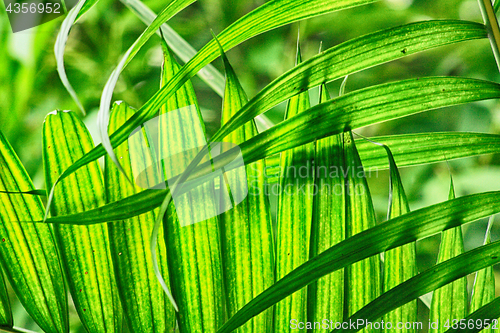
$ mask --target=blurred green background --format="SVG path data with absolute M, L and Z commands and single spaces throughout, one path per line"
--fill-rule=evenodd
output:
M 482 22 L 477 0 L 386 0 L 372 4 L 316 18 L 269 32 L 250 40 L 228 52 L 228 56 L 249 97 L 253 96 L 267 84 L 294 65 L 297 35 L 299 28 L 303 59 L 307 59 L 319 52 L 320 42 L 325 49 L 357 36 L 411 22 L 432 19 L 460 19 Z M 56 109 L 79 110 L 62 85 L 56 72 L 53 47 L 62 17 L 36 28 L 13 34 L 2 2 L 0 6 L 0 129 L 12 144 L 38 188 L 44 188 L 41 166 L 41 126 L 47 113 Z M 144 24 L 118 0 L 101 0 L 72 28 L 65 55 L 66 68 L 69 78 L 88 113 L 83 119 L 93 134 L 95 142 L 100 142 L 96 132 L 96 115 L 102 88 L 121 56 L 145 28 Z M 487 39 L 448 46 L 415 55 L 352 75 L 347 81 L 346 92 L 380 83 L 415 77 L 443 75 L 474 77 L 500 82 L 500 76 Z M 489 155 L 444 163 L 401 169 L 402 178 L 413 209 L 447 200 L 450 170 L 454 179 L 457 196 L 491 190 L 498 190 L 500 183 L 500 155 Z M 440 131 L 473 131 L 499 134 L 500 130 L 500 104 L 496 101 L 487 101 L 428 112 L 362 129 L 358 132 L 367 135 L 377 135 Z M 199 0 L 172 19 L 169 24 L 197 50 L 211 39 L 211 30 L 217 33 L 265 1 L 244 1 Z M 141 107 L 158 88 L 162 55 L 159 39 L 156 35 L 145 46 L 122 74 L 115 90 L 114 100 L 124 100 L 135 108 Z M 221 98 L 197 77 L 193 80 L 209 134 L 218 129 Z M 381 171 L 368 178 L 380 222 L 385 219 L 389 189 L 387 172 Z M 424 269 L 435 263 L 440 237 L 436 236 L 418 242 L 419 268 Z M 481 221 L 464 227 L 466 251 L 482 243 L 487 221 Z M 36 326 L 17 303 L 15 326 L 36 330 Z M 284 103 L 266 113 L 272 121 L 279 122 L 283 119 Z M 156 12 L 160 11 L 169 1 L 143 1 Z M 334 96 L 338 94 L 340 81 L 328 84 L 329 91 Z M 499 239 L 500 227 L 500 221 L 493 229 L 493 240 Z M 312 104 L 317 102 L 317 90 L 311 90 Z M 75 332 L 83 331 L 75 318 L 73 326 Z M 213 64 L 222 71 L 221 60 L 216 60 Z

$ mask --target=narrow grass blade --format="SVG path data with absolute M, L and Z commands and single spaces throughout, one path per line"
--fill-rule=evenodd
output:
M 86 114 L 85 110 L 72 86 L 71 85 L 67 77 L 64 65 L 64 52 L 71 28 L 76 20 L 77 16 L 81 10 L 85 5 L 87 1 L 91 3 L 94 1 L 86 0 L 80 0 L 76 6 L 72 8 L 63 22 L 55 43 L 54 50 L 57 66 L 57 70 L 60 78 L 64 86 L 75 102 L 83 114 Z
M 351 131 L 343 134 L 345 164 L 343 169 L 346 185 L 346 238 L 350 238 L 357 234 L 374 227 L 376 222 L 375 218 L 375 214 L 363 167 L 354 143 Z M 379 256 L 374 256 L 355 263 L 346 268 L 346 302 L 345 315 L 351 315 L 371 301 L 379 295 L 381 290 L 380 279 L 380 260 Z M 368 330 L 365 332 L 376 332 L 379 330 Z
M 473 313 L 494 300 L 495 296 L 495 279 L 493 269 L 491 266 L 477 272 L 475 278 L 473 286 L 471 302 L 470 307 L 470 313 Z M 491 244 L 491 230 L 493 223 L 493 217 L 490 217 L 488 225 L 485 236 L 484 245 Z M 493 328 L 483 329 L 483 333 L 488 333 L 493 332 Z M 496 318 L 500 317 L 500 316 L 494 317 Z
M 416 257 L 416 243 L 410 243 L 388 251 L 384 253 L 384 278 L 383 291 L 386 292 L 411 278 L 417 274 Z M 388 220 L 410 212 L 408 201 L 403 186 L 398 169 L 391 151 L 387 145 L 382 145 L 386 152 L 389 163 L 390 173 L 390 189 L 389 196 L 390 200 L 389 205 Z M 381 331 L 386 332 L 392 331 L 413 333 L 417 331 L 415 327 L 397 329 L 397 323 L 417 322 L 417 301 L 414 300 L 395 310 L 385 315 L 383 320 L 387 323 L 390 322 L 395 329 L 390 329 L 386 327 Z
M 59 181 L 71 174 L 81 167 L 93 161 L 107 153 L 113 156 L 112 147 L 123 142 L 135 128 L 155 116 L 158 109 L 188 80 L 200 70 L 219 56 L 218 46 L 214 39 L 206 45 L 167 83 L 131 118 L 109 137 L 106 129 L 106 125 L 108 117 L 113 84 L 122 68 L 131 60 L 138 50 L 159 27 L 168 15 L 173 15 L 173 9 L 187 5 L 189 0 L 172 2 L 145 31 L 129 50 L 113 73 L 104 92 L 100 110 L 101 120 L 101 132 L 103 136 L 103 143 L 65 171 L 60 177 Z M 308 0 L 304 1 L 288 0 L 272 0 L 259 7 L 236 22 L 219 34 L 218 39 L 226 51 L 252 37 L 269 30 L 304 19 L 351 7 L 373 2 L 376 0 Z M 53 197 L 49 194 L 48 207 Z
M 335 135 L 317 141 L 314 161 L 315 179 L 314 188 L 313 217 L 311 230 L 310 253 L 311 258 L 321 253 L 345 239 L 345 205 L 344 177 L 342 173 L 330 171 L 340 170 L 344 168 L 343 147 L 343 140 L 342 135 Z M 323 277 L 308 286 L 307 301 L 307 322 L 320 322 L 326 318 L 336 322 L 341 322 L 343 318 L 344 302 L 344 270 L 342 269 Z M 320 94 L 320 103 L 329 100 L 326 86 L 322 86 Z M 327 332 L 323 328 L 317 332 Z
M 0 262 L 2 269 L 23 306 L 36 323 L 46 332 L 68 333 L 68 310 L 63 273 L 60 265 L 59 258 L 50 226 L 41 224 L 25 223 L 18 223 L 18 221 L 33 221 L 40 220 L 43 216 L 43 206 L 39 197 L 31 195 L 15 194 L 0 194 Z M 4 191 L 18 191 L 35 189 L 27 173 L 6 138 L 0 133 L 0 188 Z M 6 301 L 2 296 L 3 312 L 5 325 L 12 326 L 12 317 Z
M 265 163 L 263 159 L 246 166 L 246 181 L 236 174 L 226 173 L 227 180 L 231 187 L 231 191 L 239 192 L 248 191 L 248 196 L 236 206 L 220 215 L 221 245 L 226 299 L 229 317 L 233 315 L 248 302 L 274 283 L 274 250 L 271 215 L 268 199 L 265 193 Z M 247 97 L 236 75 L 227 58 L 221 49 L 226 75 L 226 84 L 221 121 L 222 125 L 247 102 Z M 269 310 L 255 317 L 251 321 L 239 328 L 236 332 L 271 332 L 273 311 Z M 238 145 L 257 134 L 257 129 L 253 121 L 249 123 L 225 138 L 224 142 Z
M 101 224 L 92 226 L 60 225 L 54 225 L 54 233 L 71 294 L 77 311 L 85 328 L 92 332 L 121 332 L 122 315 L 120 303 L 116 288 L 112 263 L 108 247 L 109 243 L 106 225 Z M 86 128 L 74 113 L 55 111 L 46 117 L 43 128 L 43 150 L 45 177 L 47 188 L 51 187 L 61 172 L 93 147 L 92 139 Z M 98 163 L 94 162 L 65 180 L 55 192 L 54 201 L 51 212 L 54 216 L 79 212 L 102 205 L 105 197 L 101 171 Z
M 351 237 L 323 252 L 297 268 L 251 301 L 246 305 L 224 324 L 219 333 L 230 332 L 254 316 L 280 301 L 294 292 L 315 281 L 320 277 L 377 254 L 435 234 L 445 230 L 495 214 L 500 211 L 500 192 L 487 192 L 458 198 L 417 210 L 392 219 Z
M 482 38 L 486 37 L 485 26 L 477 23 L 462 21 L 426 21 L 406 25 L 377 32 L 347 41 L 329 49 L 304 62 L 300 65 L 286 72 L 263 89 L 222 128 L 215 134 L 213 140 L 218 140 L 251 119 L 290 97 L 308 89 L 326 82 L 331 81 L 373 66 L 404 57 L 411 54 L 440 46 L 467 40 Z
M 124 221 L 109 223 L 108 228 L 111 256 L 114 264 L 117 286 L 124 312 L 124 316 L 131 331 L 136 332 L 174 332 L 176 323 L 174 309 L 166 297 L 154 273 L 149 250 L 149 239 L 158 209 Z M 106 156 L 105 165 L 104 181 L 108 202 L 113 202 L 141 191 L 137 185 L 131 186 Z M 117 128 L 136 112 L 125 103 L 115 103 L 111 114 L 109 127 L 112 131 Z M 119 158 L 127 174 L 132 178 L 134 167 L 132 163 L 135 151 L 130 151 L 128 141 L 115 149 L 115 153 Z M 161 228 L 157 251 L 160 270 L 165 278 L 168 273 L 165 244 L 163 238 L 163 229 Z M 146 164 L 152 164 L 152 157 L 145 154 Z
M 214 198 L 214 181 L 199 185 L 203 194 L 199 197 L 192 193 L 177 197 L 170 203 L 163 221 L 170 280 L 173 296 L 179 307 L 179 311 L 177 316 L 180 332 L 214 332 L 222 323 L 224 318 L 222 269 L 221 265 L 218 223 L 217 217 L 203 218 L 214 208 L 210 202 L 195 201 L 200 199 Z M 162 158 L 163 174 L 168 178 L 183 171 L 196 154 L 196 149 L 187 150 L 185 149 L 203 147 L 206 143 L 203 123 L 191 82 L 189 80 L 166 104 L 160 113 L 159 128 L 159 151 Z M 173 58 L 169 49 L 164 47 L 165 59 L 163 69 L 162 85 L 176 75 L 180 67 Z M 169 114 L 178 114 L 174 120 Z
M 496 242 L 488 245 L 482 246 L 432 267 L 383 294 L 367 306 L 346 320 L 346 322 L 373 322 L 388 312 L 420 296 L 479 270 L 500 262 L 500 242 Z M 331 331 L 337 333 L 355 332 L 359 331 L 364 325 L 359 325 L 361 327 L 337 329 Z M 414 327 L 420 332 L 423 328 L 423 324 L 421 321 L 419 325 Z M 415 323 L 407 322 L 403 322 L 403 325 L 409 323 L 412 325 Z M 438 325 L 446 325 L 443 321 Z M 451 326 L 451 318 L 449 324 Z
M 282 152 L 280 165 L 281 173 L 280 178 L 277 219 L 276 256 L 276 279 L 278 280 L 309 259 L 310 234 L 312 218 L 313 196 L 314 174 L 311 167 L 311 163 L 314 158 L 314 142 Z M 305 288 L 276 304 L 274 315 L 274 329 L 278 332 L 290 332 L 292 319 L 298 322 L 305 322 L 307 318 L 307 289 Z M 288 103 L 285 118 L 288 119 L 305 111 L 310 108 L 309 91 L 304 92 L 290 99 Z M 298 46 L 296 66 L 301 62 L 300 48 Z
M 467 314 L 467 307 L 468 303 L 467 292 L 467 281 L 465 277 L 455 281 L 452 283 L 434 291 L 430 311 L 430 321 L 440 323 L 436 329 L 431 327 L 430 332 L 442 332 L 446 331 L 445 323 L 448 321 L 449 325 L 454 320 L 459 320 L 465 318 Z M 456 227 L 443 232 L 439 251 L 437 263 L 440 263 L 464 253 L 463 237 L 461 227 Z M 450 187 L 449 200 L 454 199 L 455 195 L 453 182 L 450 177 Z
M 494 332 L 500 328 L 500 325 L 498 319 L 496 319 L 500 317 L 500 297 L 494 298 L 494 300 L 478 309 L 465 318 L 465 321 L 468 325 L 465 327 L 458 325 L 454 329 L 453 327 L 446 331 L 446 333 L 454 333 L 458 332 L 463 333 L 468 333 L 487 332 L 489 328 Z M 475 323 L 469 327 L 469 323 Z

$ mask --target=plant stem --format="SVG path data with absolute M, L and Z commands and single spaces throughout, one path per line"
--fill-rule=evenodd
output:
M 489 38 L 497 65 L 500 72 L 500 31 L 497 19 L 492 5 L 491 0 L 478 0 L 480 9 L 486 26 L 488 30 Z

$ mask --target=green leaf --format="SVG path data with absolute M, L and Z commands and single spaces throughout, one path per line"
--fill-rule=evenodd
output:
M 387 221 L 347 239 L 316 256 L 297 268 L 251 301 L 224 324 L 219 333 L 229 332 L 238 327 L 248 320 L 291 294 L 325 275 L 377 254 L 432 235 L 440 232 L 496 213 L 500 211 L 500 192 L 490 192 L 461 197 L 414 211 Z
M 470 309 L 470 314 L 478 310 L 483 306 L 493 301 L 495 297 L 495 279 L 493 269 L 491 266 L 477 272 L 475 278 L 473 286 L 471 302 Z M 488 225 L 485 236 L 484 245 L 491 244 L 491 229 L 493 225 L 493 217 L 490 218 Z M 491 328 L 483 330 L 483 333 L 493 332 L 493 329 Z M 499 317 L 497 316 L 495 319 Z
M 345 239 L 345 208 L 344 177 L 342 173 L 331 173 L 332 168 L 342 169 L 344 165 L 342 135 L 335 135 L 317 141 L 314 160 L 315 178 L 315 191 L 313 206 L 313 217 L 311 231 L 310 254 L 311 258 L 321 253 Z M 344 298 L 344 270 L 342 269 L 323 277 L 308 286 L 307 302 L 308 322 L 319 322 L 326 318 L 336 322 L 341 322 L 343 318 Z M 329 100 L 326 86 L 322 86 L 319 102 Z
M 384 293 L 399 285 L 417 274 L 416 257 L 416 243 L 410 243 L 388 251 L 384 253 Z M 388 146 L 383 145 L 388 158 L 390 169 L 390 189 L 389 196 L 390 200 L 389 204 L 388 219 L 394 218 L 408 213 L 410 209 L 397 166 L 391 151 Z M 417 322 L 417 301 L 415 300 L 389 313 L 384 316 L 384 321 L 392 323 L 393 327 L 397 327 L 397 323 L 413 322 Z M 382 331 L 387 332 L 396 330 L 398 332 L 416 332 L 416 328 L 404 329 L 389 329 L 387 328 Z
M 4 275 L 0 267 L 0 327 L 2 326 L 13 327 L 13 319 L 12 312 L 8 295 L 4 279 Z
M 439 162 L 458 158 L 498 152 L 500 141 L 500 135 L 477 133 L 457 133 L 447 132 L 443 133 L 429 133 L 396 135 L 375 137 L 371 138 L 376 141 L 390 146 L 397 164 L 401 166 L 409 166 L 421 164 Z M 52 217 L 46 220 L 51 223 L 65 223 L 90 224 L 122 219 L 138 215 L 153 209 L 160 205 L 168 190 L 146 190 L 135 195 L 90 211 L 63 217 Z M 369 171 L 389 168 L 386 152 L 382 147 L 377 147 L 363 139 L 355 141 L 364 166 Z M 266 181 L 271 184 L 277 183 L 279 171 L 278 155 L 272 155 L 266 159 Z M 260 146 L 256 145 L 242 154 L 247 164 L 263 158 L 268 155 Z M 286 142 L 290 139 L 285 134 L 275 139 L 279 143 Z M 221 154 L 221 165 L 227 160 Z M 297 140 L 296 145 L 291 145 L 292 148 L 303 143 Z
M 395 135 L 375 137 L 370 139 L 390 147 L 394 157 L 395 161 L 399 167 L 446 161 L 459 158 L 499 152 L 498 148 L 500 144 L 500 135 L 492 134 L 462 132 L 443 132 L 441 133 L 426 133 Z M 386 156 L 386 152 L 382 147 L 378 147 L 364 140 L 360 140 L 356 142 L 364 166 L 367 170 L 378 169 L 385 169 L 389 167 Z
M 468 303 L 467 292 L 467 281 L 465 277 L 455 281 L 448 285 L 434 291 L 430 311 L 430 321 L 439 323 L 438 328 L 429 330 L 432 332 L 443 332 L 447 329 L 443 325 L 446 320 L 461 319 L 465 318 L 467 314 L 467 307 Z M 437 263 L 440 263 L 464 253 L 463 237 L 461 227 L 456 227 L 443 232 L 438 257 Z M 450 187 L 449 200 L 454 199 L 455 197 L 453 182 L 450 177 Z
M 120 303 L 116 288 L 112 263 L 109 251 L 109 243 L 106 225 L 102 224 L 90 226 L 64 225 L 54 225 L 54 233 L 71 294 L 77 311 L 85 328 L 92 332 L 120 332 L 122 317 Z M 51 113 L 46 117 L 43 128 L 43 150 L 45 177 L 47 188 L 51 187 L 61 172 L 93 147 L 92 139 L 86 128 L 74 113 L 56 111 Z M 94 208 L 104 203 L 105 194 L 100 167 L 96 161 L 65 180 L 54 194 L 54 201 L 51 212 L 54 216 L 79 212 Z
M 226 178 L 231 186 L 231 191 L 238 193 L 248 191 L 248 196 L 236 206 L 220 215 L 221 243 L 225 289 L 229 317 L 234 314 L 248 302 L 274 283 L 274 265 L 273 256 L 274 250 L 271 215 L 268 199 L 265 193 L 265 164 L 263 159 L 245 167 L 247 181 L 243 181 L 238 174 L 226 173 Z M 234 71 L 224 53 L 221 51 L 226 74 L 226 84 L 221 121 L 222 125 L 247 102 L 247 97 Z M 272 330 L 272 311 L 268 310 L 237 330 L 237 332 L 268 332 Z M 225 138 L 224 142 L 237 145 L 256 135 L 257 131 L 254 122 L 250 122 Z
M 304 62 L 300 65 L 286 72 L 263 89 L 222 128 L 214 136 L 212 140 L 216 141 L 251 119 L 290 97 L 315 86 L 337 79 L 364 69 L 422 51 L 444 45 L 456 43 L 462 41 L 487 37 L 484 25 L 476 23 L 463 21 L 425 21 L 406 25 L 377 32 L 350 40 L 331 48 Z
M 446 285 L 471 273 L 500 262 L 500 257 L 498 256 L 500 249 L 500 242 L 496 242 L 491 244 L 479 247 L 432 267 L 383 294 L 367 306 L 345 321 L 358 323 L 358 319 L 367 322 L 373 322 L 389 311 L 407 303 L 407 302 L 438 288 Z M 352 329 L 351 327 L 331 331 L 337 333 L 354 332 L 358 331 L 361 327 Z M 449 325 L 452 325 L 452 318 L 446 318 Z M 444 326 L 445 322 L 440 321 L 438 326 Z M 406 321 L 402 324 L 415 324 Z M 419 330 L 422 330 L 422 322 Z
M 181 86 L 201 69 L 219 56 L 218 46 L 214 39 L 207 44 L 173 77 L 129 120 L 109 137 L 106 129 L 112 92 L 120 71 L 161 24 L 165 21 L 164 17 L 171 14 L 173 10 L 177 5 L 181 6 L 184 2 L 174 1 L 163 11 L 126 53 L 108 81 L 102 95 L 99 120 L 103 142 L 79 161 L 66 170 L 60 177 L 59 181 L 71 174 L 81 167 L 97 159 L 107 153 L 113 156 L 112 147 L 122 143 L 135 128 L 155 116 L 157 111 Z M 370 3 L 377 0 L 307 0 L 303 1 L 291 0 L 272 0 L 261 6 L 234 23 L 217 36 L 222 46 L 226 51 L 252 37 L 269 30 L 304 19 L 355 6 Z M 50 206 L 51 196 L 49 195 L 48 205 Z
M 314 158 L 314 144 L 312 143 L 282 152 L 280 166 L 281 173 L 279 187 L 276 240 L 276 279 L 278 280 L 303 263 L 309 258 L 310 235 L 312 218 L 314 174 L 311 169 L 311 162 Z M 306 306 L 307 296 L 307 289 L 305 288 L 276 304 L 274 315 L 274 331 L 279 332 L 289 332 L 291 319 L 300 322 L 305 322 L 307 318 L 307 310 Z M 284 119 L 288 119 L 309 109 L 310 107 L 309 92 L 305 91 L 289 100 Z M 301 62 L 300 48 L 297 46 L 297 60 L 296 65 Z
M 149 239 L 158 209 L 129 219 L 108 224 L 111 256 L 114 264 L 116 280 L 119 294 L 128 326 L 134 332 L 173 332 L 176 324 L 174 309 L 166 297 L 155 276 L 149 250 L 150 243 Z M 106 156 L 105 165 L 104 181 L 108 202 L 116 201 L 141 191 L 138 186 L 132 186 Z M 121 102 L 114 105 L 110 120 L 110 130 L 117 128 L 136 112 L 125 103 Z M 120 160 L 127 174 L 131 176 L 134 168 L 128 141 L 115 149 L 115 153 Z M 163 231 L 161 228 L 157 251 L 160 270 L 165 278 L 168 273 L 165 244 L 163 238 Z
M 371 198 L 363 167 L 358 153 L 355 146 L 351 131 L 343 133 L 345 166 L 342 170 L 345 178 L 346 202 L 346 238 L 350 238 L 357 234 L 374 227 L 376 223 L 374 210 Z M 347 303 L 346 315 L 351 315 L 378 296 L 381 290 L 380 281 L 380 257 L 377 255 L 358 262 L 354 263 L 346 268 L 346 305 Z M 378 330 L 368 330 L 365 332 L 378 332 Z
M 282 122 L 270 129 L 261 133 L 240 145 L 246 161 L 251 161 L 310 142 L 316 139 L 340 133 L 347 129 L 353 129 L 405 116 L 432 109 L 480 100 L 500 97 L 500 85 L 492 82 L 463 78 L 440 77 L 407 80 L 380 85 L 358 90 L 317 105 L 308 110 Z M 217 161 L 225 156 L 221 155 L 213 159 Z M 314 127 L 314 131 L 309 130 Z
M 469 333 L 486 332 L 487 330 L 483 330 L 483 327 L 489 326 L 490 329 L 495 331 L 498 330 L 499 325 L 497 320 L 500 316 L 500 297 L 494 298 L 494 300 L 478 309 L 465 318 L 465 322 L 473 322 L 477 324 L 472 328 L 466 327 L 465 329 L 460 327 L 458 324 L 456 329 L 451 328 L 445 333 L 454 333 L 458 332 L 462 333 Z
M 221 325 L 224 319 L 222 269 L 221 265 L 218 223 L 217 217 L 206 218 L 213 210 L 215 206 L 203 201 L 207 198 L 214 198 L 214 181 L 199 185 L 195 194 L 191 192 L 176 198 L 170 203 L 163 221 L 165 242 L 167 247 L 167 255 L 170 281 L 174 298 L 179 307 L 178 322 L 180 332 L 213 332 Z M 196 149 L 185 150 L 189 147 L 203 147 L 206 143 L 204 128 L 201 115 L 191 82 L 187 81 L 166 104 L 160 112 L 159 129 L 159 151 L 163 161 L 163 174 L 168 178 L 183 171 L 196 154 Z M 178 72 L 180 66 L 174 60 L 169 50 L 164 48 L 165 58 L 163 69 L 162 85 Z M 166 117 L 179 111 L 174 121 Z
M 63 273 L 60 265 L 59 258 L 50 226 L 42 224 L 22 223 L 17 221 L 33 221 L 40 220 L 43 216 L 43 206 L 39 197 L 31 195 L 17 194 L 6 194 L 0 193 L 0 261 L 2 269 L 23 306 L 36 323 L 46 332 L 56 332 L 61 333 L 68 332 L 68 310 Z M 0 132 L 0 188 L 4 191 L 27 191 L 35 189 L 27 173 L 6 138 Z M 2 313 L 6 325 L 12 326 L 12 317 L 3 296 L 1 300 L 4 309 Z

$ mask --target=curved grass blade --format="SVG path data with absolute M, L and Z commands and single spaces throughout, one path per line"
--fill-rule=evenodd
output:
M 446 331 L 445 322 L 452 323 L 453 320 L 459 320 L 465 318 L 467 314 L 467 307 L 468 303 L 467 294 L 467 281 L 465 276 L 448 285 L 442 287 L 434 291 L 431 304 L 430 313 L 430 321 L 439 323 L 437 328 L 430 328 L 430 332 L 442 332 Z M 463 237 L 461 227 L 456 227 L 443 232 L 438 257 L 437 263 L 440 263 L 464 253 Z M 452 177 L 450 177 L 450 185 L 449 200 L 454 199 L 455 195 Z
M 180 332 L 214 332 L 224 321 L 222 266 L 221 268 L 218 217 L 207 218 L 214 208 L 213 203 L 206 199 L 215 197 L 213 181 L 199 185 L 200 192 L 189 192 L 182 196 L 176 195 L 168 207 L 163 222 L 170 281 L 173 296 L 179 307 L 177 317 Z M 185 149 L 205 146 L 206 142 L 203 123 L 192 84 L 189 80 L 166 104 L 160 112 L 159 125 L 159 151 L 162 162 L 163 173 L 170 181 L 170 177 L 184 171 L 197 151 Z M 163 69 L 162 85 L 176 75 L 180 67 L 173 58 L 168 48 L 164 48 L 165 58 Z
M 23 306 L 36 323 L 46 332 L 68 333 L 68 310 L 63 273 L 60 265 L 59 258 L 50 226 L 41 224 L 25 223 L 20 223 L 16 221 L 35 221 L 41 219 L 43 215 L 43 206 L 40 198 L 31 195 L 15 194 L 0 194 L 0 261 L 2 269 Z M 17 191 L 35 189 L 27 173 L 6 138 L 0 133 L 0 188 L 4 191 Z M 12 318 L 9 310 L 4 307 L 9 304 L 2 298 L 5 325 L 12 326 Z
M 87 7 L 87 11 L 93 4 L 90 3 L 98 1 L 84 0 L 80 0 L 78 4 L 70 10 L 67 16 L 64 20 L 62 24 L 55 43 L 54 50 L 57 66 L 57 70 L 60 78 L 64 86 L 75 102 L 80 110 L 84 115 L 86 114 L 85 110 L 72 86 L 71 85 L 67 77 L 64 64 L 64 52 L 71 28 L 76 20 L 78 15 L 87 2 L 89 2 L 90 7 Z
M 101 100 L 100 114 L 102 119 L 100 123 L 103 143 L 87 154 L 63 173 L 58 180 L 58 182 L 74 172 L 81 167 L 97 159 L 107 153 L 113 156 L 112 147 L 122 143 L 135 128 L 153 117 L 159 108 L 188 80 L 200 70 L 219 56 L 218 46 L 214 39 L 206 45 L 167 83 L 131 118 L 109 137 L 105 126 L 108 117 L 113 84 L 119 74 L 119 69 L 123 68 L 132 58 L 138 50 L 165 20 L 163 18 L 169 15 L 177 5 L 187 5 L 188 0 L 172 2 L 145 31 L 124 56 L 110 78 L 103 94 L 106 98 Z M 304 1 L 290 0 L 273 0 L 266 3 L 242 18 L 223 31 L 217 38 L 226 51 L 252 37 L 269 30 L 304 19 L 323 14 L 376 1 L 377 0 L 308 0 Z M 48 206 L 49 208 L 53 195 L 49 195 Z
M 462 197 L 414 211 L 380 224 L 372 228 L 351 237 L 323 252 L 297 268 L 247 304 L 235 315 L 227 321 L 218 333 L 230 332 L 254 316 L 280 301 L 294 292 L 315 281 L 320 277 L 377 254 L 432 235 L 440 232 L 496 213 L 500 211 L 500 192 L 489 192 Z
M 152 223 L 159 210 L 155 210 L 127 220 L 107 224 L 108 228 L 111 256 L 114 264 L 116 281 L 125 317 L 129 328 L 134 332 L 171 332 L 175 330 L 176 321 L 173 307 L 165 296 L 162 289 L 155 276 L 149 250 L 149 237 L 152 230 Z M 106 156 L 105 163 L 104 183 L 108 202 L 116 201 L 140 191 L 139 186 L 131 186 Z M 118 127 L 136 112 L 125 103 L 115 103 L 111 114 L 109 127 L 112 131 Z M 126 172 L 131 176 L 134 168 L 131 161 L 131 154 L 136 151 L 129 151 L 128 141 L 115 149 L 115 153 L 119 157 Z M 160 270 L 165 277 L 168 273 L 165 244 L 163 240 L 163 231 L 161 227 L 157 251 Z M 151 164 L 151 156 L 144 155 L 147 164 Z
M 106 224 L 88 226 L 64 225 L 54 225 L 54 233 L 68 282 L 69 289 L 77 311 L 85 328 L 92 332 L 120 332 L 122 316 L 119 298 L 117 293 L 112 263 L 108 247 L 109 243 Z M 61 112 L 55 111 L 46 117 L 43 128 L 43 153 L 46 184 L 49 189 L 61 172 L 93 147 L 92 139 L 82 122 L 71 112 Z M 95 162 L 66 179 L 54 193 L 54 202 L 51 213 L 55 216 L 65 214 L 69 214 L 94 208 L 104 203 L 105 193 L 103 185 L 101 171 L 97 162 Z
M 444 286 L 471 273 L 490 266 L 500 262 L 500 241 L 479 247 L 436 265 L 401 284 L 382 295 L 357 313 L 345 321 L 350 322 L 354 322 L 358 323 L 358 319 L 365 322 L 373 322 L 388 312 L 414 299 L 431 291 Z M 362 327 L 352 328 L 336 329 L 331 331 L 334 333 L 357 332 Z M 422 323 L 420 323 L 419 330 L 422 330 Z M 439 325 L 445 325 L 441 321 Z
M 280 76 L 262 90 L 251 100 L 222 128 L 214 135 L 213 140 L 218 140 L 251 119 L 290 97 L 308 89 L 376 65 L 400 58 L 418 52 L 444 45 L 451 44 L 467 40 L 487 37 L 484 25 L 463 21 L 425 21 L 406 25 L 377 32 L 350 40 L 329 49 L 304 62 Z
M 476 324 L 472 328 L 467 326 L 464 328 L 457 325 L 457 328 L 451 328 L 445 332 L 447 333 L 454 333 L 458 332 L 463 333 L 468 333 L 487 332 L 488 329 L 493 330 L 498 330 L 499 325 L 499 321 L 496 319 L 500 317 L 500 297 L 494 298 L 494 300 L 478 309 L 465 318 L 465 322 L 468 323 L 472 322 Z
M 279 191 L 276 234 L 276 279 L 278 280 L 303 263 L 309 258 L 310 237 L 312 218 L 314 174 L 311 168 L 311 162 L 314 158 L 314 143 L 310 143 L 281 153 Z M 274 330 L 278 332 L 288 332 L 292 329 L 290 323 L 294 320 L 298 322 L 305 322 L 307 318 L 307 289 L 305 288 L 276 304 L 274 311 Z M 310 108 L 309 91 L 304 92 L 291 98 L 288 103 L 284 119 L 288 119 L 309 109 Z M 301 62 L 300 48 L 297 44 L 297 53 L 296 66 Z M 300 171 L 306 169 L 306 174 Z
M 127 176 L 115 155 L 108 134 L 109 112 L 114 88 L 122 71 L 133 58 L 138 53 L 140 49 L 162 24 L 183 9 L 195 1 L 196 0 L 172 0 L 162 11 L 127 51 L 118 65 L 110 76 L 102 92 L 98 116 L 98 126 L 102 142 L 102 145 L 113 162 L 124 176 L 127 177 Z
M 471 302 L 470 307 L 470 313 L 473 313 L 494 300 L 495 296 L 495 279 L 493 271 L 493 267 L 491 266 L 477 272 L 475 278 L 473 286 Z M 489 220 L 489 221 L 485 236 L 484 245 L 491 243 L 491 229 L 493 225 L 493 215 Z M 494 332 L 492 328 L 488 328 L 481 331 L 484 333 Z
M 316 141 L 315 162 L 314 168 L 316 172 L 315 177 L 315 192 L 313 206 L 313 216 L 311 232 L 310 253 L 311 258 L 321 253 L 345 239 L 345 187 L 344 174 L 337 172 L 344 168 L 343 147 L 343 140 L 342 135 L 335 135 Z M 308 286 L 307 299 L 307 322 L 319 322 L 326 318 L 336 322 L 341 322 L 343 318 L 344 304 L 344 268 L 323 277 Z M 325 86 L 321 86 L 320 103 L 329 100 L 328 93 Z M 324 328 L 318 332 L 325 332 Z M 332 168 L 337 171 L 332 173 Z
M 357 234 L 369 229 L 373 228 L 376 224 L 375 214 L 364 170 L 359 155 L 355 146 L 353 137 L 351 131 L 343 133 L 344 151 L 343 151 L 345 164 L 342 170 L 345 178 L 346 204 L 346 238 L 350 238 Z M 381 290 L 380 279 L 380 257 L 376 255 L 358 262 L 354 263 L 346 268 L 346 305 L 344 311 L 344 315 L 351 315 L 367 304 L 378 296 Z M 378 330 L 367 330 L 363 332 L 378 332 Z
M 245 167 L 246 181 L 237 174 L 227 173 L 226 178 L 231 187 L 231 191 L 238 193 L 247 191 L 248 195 L 241 203 L 220 215 L 221 244 L 225 291 L 229 316 L 233 315 L 248 302 L 274 283 L 274 249 L 271 214 L 268 199 L 265 193 L 265 160 L 259 160 Z M 226 74 L 226 84 L 221 121 L 222 125 L 247 102 L 247 97 L 234 71 L 227 58 L 221 48 L 221 56 L 223 60 Z M 271 332 L 273 311 L 268 310 L 241 327 L 235 332 Z M 253 122 L 249 122 L 241 128 L 227 136 L 224 141 L 236 145 L 256 135 L 257 129 Z

